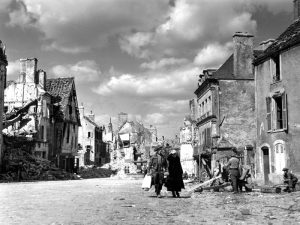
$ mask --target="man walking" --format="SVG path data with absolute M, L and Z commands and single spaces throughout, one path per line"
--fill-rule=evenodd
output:
M 155 191 L 158 198 L 161 198 L 160 192 L 161 192 L 163 184 L 164 176 L 164 172 L 166 172 L 168 166 L 167 161 L 165 157 L 162 153 L 162 146 L 161 146 L 154 149 L 155 153 L 150 159 L 149 166 L 149 171 L 152 177 L 153 183 L 155 186 Z
M 238 193 L 238 180 L 240 176 L 239 167 L 239 159 L 237 157 L 237 149 L 232 147 L 233 153 L 226 166 L 229 170 L 231 181 L 234 193 L 234 194 Z

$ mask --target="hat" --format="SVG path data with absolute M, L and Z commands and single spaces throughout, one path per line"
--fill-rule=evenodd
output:
M 282 171 L 288 171 L 288 168 L 283 168 Z
M 171 149 L 170 154 L 176 154 L 177 153 L 176 150 L 172 150 Z

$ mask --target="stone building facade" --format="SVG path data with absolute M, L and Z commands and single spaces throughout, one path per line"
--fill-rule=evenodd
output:
M 233 54 L 217 70 L 211 69 L 205 70 L 199 77 L 198 87 L 195 93 L 197 97 L 194 112 L 196 121 L 197 131 L 198 140 L 195 144 L 194 155 L 199 167 L 205 168 L 208 173 L 214 167 L 216 159 L 222 163 L 226 163 L 231 153 L 232 147 L 235 147 L 243 153 L 245 149 L 245 156 L 244 163 L 250 164 L 254 171 L 253 149 L 255 145 L 255 93 L 253 67 L 252 63 L 257 52 L 253 50 L 253 36 L 246 33 L 239 33 L 233 34 Z
M 276 184 L 282 182 L 282 168 L 287 167 L 293 172 L 300 175 L 300 154 L 299 150 L 300 140 L 300 120 L 299 116 L 300 108 L 300 91 L 299 87 L 300 79 L 299 75 L 300 69 L 300 21 L 299 16 L 300 2 L 295 0 L 295 20 L 276 40 L 269 40 L 261 43 L 263 52 L 254 62 L 255 68 L 256 90 L 257 130 L 256 167 L 257 179 L 260 183 L 269 184 Z
M 78 158 L 78 166 L 91 165 L 95 165 L 99 166 L 107 162 L 107 154 L 106 144 L 103 140 L 103 127 L 102 127 L 95 123 L 95 114 L 92 113 L 85 115 L 84 109 L 83 105 L 79 107 L 81 125 L 78 132 L 78 145 L 80 149 L 78 151 L 79 155 L 75 158 Z
M 9 81 L 4 92 L 4 109 L 5 113 L 10 113 L 20 109 L 31 102 L 37 101 L 37 104 L 32 105 L 25 116 L 27 123 L 24 123 L 24 120 L 16 123 L 10 126 L 2 131 L 9 136 L 25 136 L 34 139 L 35 143 L 34 150 L 34 155 L 47 159 L 51 159 L 51 153 L 53 150 L 53 135 L 52 137 L 53 125 L 52 117 L 53 113 L 52 102 L 52 97 L 46 90 L 46 73 L 42 70 L 37 70 L 37 64 L 38 60 L 36 58 L 20 59 L 20 71 L 18 79 L 15 81 Z

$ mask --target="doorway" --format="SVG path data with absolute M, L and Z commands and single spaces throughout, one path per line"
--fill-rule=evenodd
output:
M 262 156 L 263 163 L 264 179 L 265 184 L 268 184 L 269 182 L 270 167 L 269 152 L 269 148 L 264 146 L 263 148 L 262 146 L 262 154 L 263 158 Z

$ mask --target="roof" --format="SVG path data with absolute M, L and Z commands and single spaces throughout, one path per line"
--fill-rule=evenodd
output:
M 293 22 L 274 42 L 254 61 L 254 64 L 257 64 L 263 61 L 273 55 L 278 53 L 279 52 L 296 45 L 300 43 L 300 20 L 299 18 Z
M 74 90 L 73 89 L 74 81 L 74 77 L 70 77 L 66 78 L 62 78 L 48 79 L 46 81 L 46 91 L 51 94 L 59 105 L 60 107 L 56 110 L 55 114 L 59 114 L 60 115 L 55 118 L 58 119 L 57 117 L 62 117 L 59 119 L 63 119 L 65 117 L 64 113 L 68 111 L 66 109 L 67 107 L 69 102 L 69 98 Z M 77 119 L 80 124 L 79 114 L 77 111 Z
M 46 81 L 46 91 L 55 97 L 60 97 L 60 102 L 59 102 L 63 109 L 65 109 L 68 104 L 70 94 L 71 94 L 72 87 L 74 82 L 74 78 L 72 77 L 68 78 L 64 78 L 48 79 Z
M 215 72 L 214 72 L 212 77 L 219 80 L 225 79 L 228 80 L 233 79 L 237 79 L 239 78 L 237 74 L 236 76 L 234 73 L 234 58 L 233 54 L 232 54 L 219 69 Z M 253 53 L 254 59 L 261 55 L 263 51 L 261 50 L 253 50 Z
M 218 79 L 234 79 L 233 64 L 234 62 L 233 57 L 233 53 L 225 62 L 217 71 L 213 73 L 213 78 Z
M 83 118 L 93 125 L 98 128 L 100 128 L 100 126 L 93 121 L 88 117 L 87 116 L 83 116 Z

